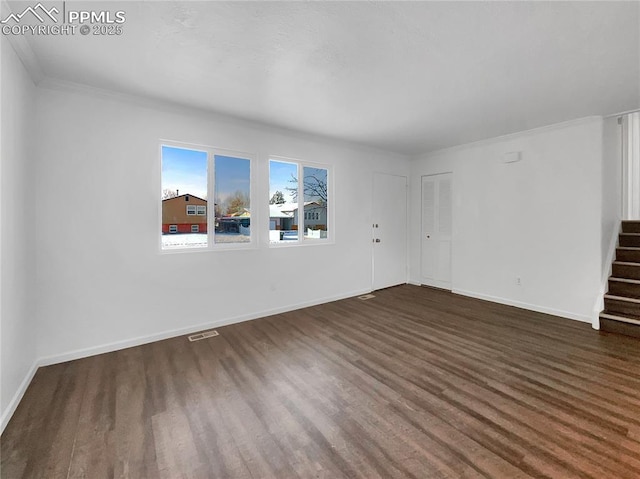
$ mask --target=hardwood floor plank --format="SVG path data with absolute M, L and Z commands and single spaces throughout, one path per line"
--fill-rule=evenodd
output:
M 403 286 L 375 292 L 376 297 L 365 302 L 354 298 L 220 328 L 220 336 L 192 343 L 181 337 L 39 369 L 0 440 L 2 478 L 355 478 L 614 478 L 629 479 L 640 477 L 640 340 L 592 330 L 589 325 L 426 288 Z
M 376 416 L 375 421 L 371 421 L 371 415 L 360 415 L 361 409 L 358 405 L 353 405 L 348 402 L 349 398 L 354 397 L 347 390 L 352 384 L 336 384 L 335 377 L 326 375 L 324 368 L 319 369 L 317 363 L 308 368 L 305 372 L 312 374 L 308 379 L 298 368 L 291 373 L 291 384 L 299 390 L 303 389 L 309 391 L 306 398 L 300 398 L 304 401 L 313 401 L 318 397 L 322 397 L 323 391 L 327 390 L 323 384 L 325 380 L 329 382 L 328 386 L 338 386 L 343 395 L 339 398 L 334 396 L 329 403 L 325 402 L 318 407 L 323 408 L 337 402 L 339 406 L 338 410 L 332 410 L 327 414 L 335 418 L 342 418 L 335 423 L 340 429 L 340 435 L 347 437 L 356 435 L 366 439 L 368 443 L 368 448 L 376 451 L 375 455 L 385 463 L 392 466 L 392 470 L 383 470 L 383 477 L 415 477 L 416 471 L 410 470 L 405 462 L 406 456 L 395 459 L 386 454 L 385 449 L 392 447 L 399 438 L 395 437 L 393 431 L 385 427 L 387 422 Z M 368 406 L 371 411 L 375 412 L 376 405 L 371 402 Z M 287 366 L 281 363 L 282 370 L 288 375 Z M 348 419 L 344 418 L 344 411 L 348 411 Z M 343 438 L 343 446 L 348 445 L 347 440 Z M 424 466 L 418 470 L 424 473 Z M 269 359 L 269 364 L 274 365 L 273 361 Z M 343 450 L 347 447 L 338 448 L 338 450 Z M 291 390 L 286 393 L 291 396 Z
M 69 462 L 67 473 L 69 478 L 80 478 L 87 477 L 106 478 L 114 476 L 115 456 L 113 448 L 114 440 L 113 434 L 115 418 L 115 401 L 116 391 L 113 387 L 114 361 L 108 361 L 104 354 L 90 358 L 87 362 L 87 370 L 84 394 L 81 401 L 72 452 Z

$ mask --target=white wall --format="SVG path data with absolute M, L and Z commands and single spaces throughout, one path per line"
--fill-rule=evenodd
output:
M 32 286 L 34 264 L 33 260 L 34 206 L 33 197 L 35 193 L 32 178 L 32 147 L 34 140 L 34 105 L 35 87 L 9 42 L 3 36 L 0 40 L 1 48 L 1 122 L 0 136 L 1 150 L 0 222 L 1 226 L 0 247 L 1 275 L 0 279 L 1 377 L 0 404 L 2 416 L 1 429 L 6 425 L 34 372 L 36 349 L 33 309 L 34 292 Z
M 410 273 L 412 282 L 420 283 L 420 183 L 422 175 L 453 172 L 453 197 L 452 288 L 456 292 L 586 321 L 592 321 L 594 303 L 599 293 L 602 263 L 601 259 L 602 119 L 591 118 L 441 151 L 415 160 L 411 167 L 412 240 Z M 522 160 L 516 163 L 504 164 L 503 153 L 522 151 Z M 515 277 L 520 277 L 522 285 L 516 285 Z
M 372 178 L 374 170 L 407 175 L 410 163 L 406 157 L 300 135 L 201 113 L 120 100 L 112 96 L 53 87 L 39 90 L 38 105 L 39 131 L 37 172 L 37 315 L 41 329 L 39 355 L 52 362 L 136 343 L 205 326 L 254 317 L 371 290 L 371 216 Z M 159 139 L 167 139 L 249 152 L 257 154 L 257 200 L 263 198 L 264 208 L 252 207 L 252 231 L 260 233 L 258 249 L 251 250 L 178 254 L 158 253 L 160 172 Z M 268 158 L 269 154 L 334 165 L 335 186 L 336 240 L 333 245 L 277 248 L 268 247 Z

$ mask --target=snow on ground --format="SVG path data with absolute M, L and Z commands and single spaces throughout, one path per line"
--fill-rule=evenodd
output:
M 163 249 L 200 248 L 207 246 L 207 234 L 199 233 L 188 233 L 186 234 L 168 234 L 162 236 L 162 245 Z M 215 244 L 246 243 L 250 242 L 250 236 L 238 234 L 226 233 L 215 233 Z

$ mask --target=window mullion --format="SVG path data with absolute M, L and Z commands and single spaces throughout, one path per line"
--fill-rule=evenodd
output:
M 208 150 L 208 169 L 207 206 L 207 241 L 208 249 L 213 249 L 215 245 L 215 192 L 214 188 L 215 170 L 214 172 L 215 164 L 214 160 L 215 156 L 214 151 Z
M 304 178 L 303 177 L 304 169 L 303 165 L 299 162 L 297 166 L 298 168 L 298 215 L 299 219 L 298 232 L 298 242 L 301 243 L 303 242 L 305 227 L 304 214 L 305 216 L 304 199 L 304 187 L 303 189 Z

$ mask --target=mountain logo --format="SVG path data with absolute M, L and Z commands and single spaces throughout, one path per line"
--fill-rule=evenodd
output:
M 53 22 L 58 23 L 57 17 L 53 16 L 60 13 L 58 9 L 54 7 L 48 10 L 39 2 L 35 7 L 28 6 L 22 13 L 18 14 L 11 13 L 6 19 L 0 21 L 1 24 L 5 24 L 12 20 L 16 23 L 20 23 L 23 17 L 29 13 L 36 17 L 41 23 L 45 23 L 46 19 L 44 17 L 45 15 L 50 18 Z

